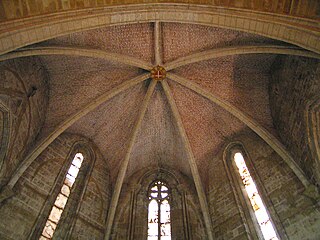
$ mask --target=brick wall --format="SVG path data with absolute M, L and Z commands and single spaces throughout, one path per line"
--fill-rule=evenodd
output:
M 306 120 L 306 113 L 308 104 L 316 98 L 320 99 L 319 95 L 320 91 L 320 68 L 319 61 L 311 59 L 295 57 L 278 58 L 273 67 L 273 75 L 269 90 L 270 96 L 270 107 L 275 127 L 282 141 L 290 151 L 298 164 L 312 181 L 319 185 L 320 181 L 320 167 L 317 161 L 310 151 L 310 146 L 308 142 L 308 124 Z
M 62 134 L 37 158 L 25 173 L 15 187 L 15 196 L 5 202 L 0 208 L 0 215 L 6 218 L 0 218 L 0 239 L 27 239 L 46 201 L 56 179 L 69 154 L 74 143 L 84 139 L 78 135 Z M 109 176 L 107 164 L 96 149 L 96 159 L 95 164 L 87 185 L 83 200 L 80 204 L 80 210 L 77 216 L 72 238 L 85 239 L 101 239 L 103 235 L 101 228 L 104 224 L 107 209 L 110 195 Z

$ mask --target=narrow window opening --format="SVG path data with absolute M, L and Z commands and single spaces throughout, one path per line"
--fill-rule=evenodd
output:
M 77 153 L 74 158 L 69 168 L 60 191 L 55 201 L 48 218 L 46 222 L 45 226 L 39 239 L 41 240 L 45 240 L 52 239 L 53 235 L 67 202 L 71 191 L 71 189 L 79 172 L 82 163 L 84 158 L 82 154 L 81 153 Z
M 149 198 L 148 217 L 148 240 L 171 240 L 171 223 L 170 216 L 169 189 L 164 183 L 160 181 L 156 181 L 151 185 L 148 198 Z
M 278 240 L 277 235 L 267 211 L 254 182 L 246 165 L 243 155 L 238 151 L 234 156 L 234 161 L 236 165 L 241 178 L 243 184 L 248 196 L 253 210 L 263 236 L 267 240 Z

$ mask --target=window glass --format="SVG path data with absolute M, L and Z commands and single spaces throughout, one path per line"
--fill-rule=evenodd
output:
M 70 166 L 66 175 L 63 186 L 61 188 L 60 192 L 57 197 L 52 208 L 46 223 L 41 235 L 39 239 L 41 240 L 48 239 L 52 239 L 55 230 L 64 209 L 68 200 L 69 195 L 74 182 L 77 176 L 83 160 L 83 156 L 81 153 L 77 153 L 74 158 L 71 165 Z
M 270 218 L 264 205 L 254 182 L 246 165 L 243 155 L 238 151 L 234 156 L 234 160 L 241 178 L 242 182 L 244 186 L 250 201 L 251 205 L 256 217 L 257 221 L 259 224 L 264 239 L 269 240 L 278 240 L 277 235 L 273 226 L 270 220 Z
M 165 186 L 163 182 L 157 180 L 151 187 L 149 191 L 149 201 L 150 199 L 148 210 L 148 240 L 171 240 L 171 229 L 170 214 L 169 193 L 169 189 Z

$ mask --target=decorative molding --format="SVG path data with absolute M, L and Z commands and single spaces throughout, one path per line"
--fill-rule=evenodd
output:
M 71 13 L 78 10 L 85 11 L 103 10 L 105 7 L 124 5 L 143 4 L 146 2 L 142 0 L 137 0 L 133 2 L 129 0 L 123 0 L 105 1 L 93 0 L 89 1 L 77 0 L 78 2 L 67 1 L 63 0 L 55 0 L 53 5 L 51 2 L 45 2 L 42 4 L 37 4 L 37 2 L 25 0 L 19 0 L 19 2 L 5 1 L 2 5 L 0 20 L 2 24 L 8 21 L 17 19 L 16 21 L 35 16 L 52 15 L 56 15 L 60 12 Z M 317 10 L 319 7 L 319 2 L 310 0 L 308 0 L 302 3 L 296 0 L 289 0 L 280 2 L 263 0 L 260 3 L 253 0 L 224 1 L 196 0 L 191 1 L 187 0 L 180 0 L 179 3 L 190 6 L 190 7 L 200 5 L 210 7 L 210 6 L 221 9 L 228 8 L 233 9 L 237 9 L 249 12 L 263 13 L 273 15 L 288 15 L 292 17 L 304 19 L 312 21 L 319 19 L 319 13 Z M 164 1 L 159 0 L 149 0 L 148 3 L 155 5 Z M 177 3 L 172 0 L 168 0 L 164 2 L 170 4 Z
M 230 56 L 234 55 L 255 54 L 275 54 L 292 55 L 320 59 L 320 54 L 301 49 L 294 47 L 289 46 L 273 45 L 262 45 L 256 46 L 241 46 L 223 47 L 209 50 L 193 54 L 179 58 L 173 61 L 168 63 L 164 66 L 168 71 L 188 64 L 204 61 L 220 57 Z
M 47 47 L 31 47 L 19 49 L 13 52 L 8 53 L 4 55 L 0 55 L 0 61 L 4 61 L 16 58 L 26 57 L 30 56 L 53 55 L 60 55 L 77 56 L 95 58 L 103 59 L 107 61 L 112 61 L 148 70 L 152 69 L 152 65 L 142 60 L 125 55 L 122 55 L 117 53 L 113 53 L 102 50 L 92 49 L 88 49 L 77 47 L 52 46 L 51 46 Z
M 236 9 L 220 7 L 166 3 L 162 3 L 154 4 L 144 4 L 107 7 L 88 10 L 78 10 L 38 16 L 17 20 L 8 21 L 0 26 L 0 55 L 28 45 L 72 33 L 103 27 L 114 25 L 159 21 L 166 22 L 173 22 L 199 24 L 241 31 L 256 34 L 294 44 L 309 50 L 320 53 L 320 37 L 319 33 L 320 29 L 317 21 L 313 20 L 294 17 L 286 15 L 249 11 L 244 9 Z
M 154 43 L 155 61 L 155 65 L 161 65 L 162 63 L 162 59 L 161 52 L 162 54 L 161 47 L 161 26 L 159 21 L 155 21 L 154 26 Z

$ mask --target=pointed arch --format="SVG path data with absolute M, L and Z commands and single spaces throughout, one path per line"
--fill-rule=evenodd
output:
M 150 185 L 148 191 L 148 198 L 149 202 L 148 207 L 148 240 L 171 240 L 171 196 L 170 189 L 167 183 L 163 180 L 155 179 Z
M 67 238 L 71 236 L 80 207 L 81 201 L 83 197 L 96 159 L 95 154 L 89 142 L 82 140 L 74 143 L 71 147 L 69 153 L 54 182 L 46 200 L 34 225 L 29 235 L 28 239 L 38 239 L 42 236 L 47 237 L 44 239 L 51 239 L 53 233 L 55 238 L 60 239 Z M 45 229 L 50 229 L 50 225 L 53 227 L 54 233 L 52 232 L 51 236 L 44 234 L 42 234 Z M 84 161 L 75 160 L 80 153 Z M 82 166 L 77 171 L 76 166 Z M 60 216 L 57 216 L 56 212 L 60 212 Z
M 288 239 L 280 220 L 269 198 L 262 182 L 249 155 L 242 142 L 235 141 L 227 145 L 223 154 L 223 160 L 226 172 L 233 190 L 234 196 L 238 206 L 240 214 L 244 224 L 247 233 L 250 239 Z M 266 238 L 267 233 L 265 233 L 265 226 L 269 227 L 272 238 Z
M 150 3 L 149 4 L 131 5 L 127 5 L 125 12 L 122 6 L 115 6 L 108 8 L 94 8 L 89 11 L 83 10 L 56 13 L 52 15 L 48 14 L 23 19 L 23 21 L 9 21 L 4 24 L 4 28 L 0 34 L 0 39 L 3 43 L 0 47 L 0 55 L 14 50 L 18 48 L 67 34 L 113 25 L 137 23 L 156 21 L 200 24 L 252 33 L 272 38 L 294 44 L 309 50 L 320 53 L 320 43 L 319 28 L 315 20 L 299 18 L 299 25 L 296 18 L 292 16 L 250 11 L 243 9 L 236 9 L 221 7 L 210 6 L 206 5 L 205 7 L 195 5 L 191 7 L 187 4 L 167 3 L 163 4 L 159 3 L 154 4 Z
M 158 180 L 165 183 L 170 190 L 171 198 L 169 202 L 170 204 L 172 239 L 182 239 L 186 240 L 195 239 L 206 239 L 207 237 L 205 229 L 199 228 L 204 226 L 204 220 L 200 208 L 195 187 L 190 179 L 171 169 L 163 167 L 159 168 L 147 167 L 136 172 L 127 179 L 125 186 L 122 192 L 122 200 L 117 208 L 117 212 L 112 230 L 111 239 L 123 239 L 125 235 L 127 239 L 131 240 L 140 239 L 147 239 L 148 235 L 148 208 L 150 201 L 148 195 L 150 187 L 154 182 Z M 118 230 L 123 228 L 123 232 Z M 193 232 L 190 231 L 193 228 Z

